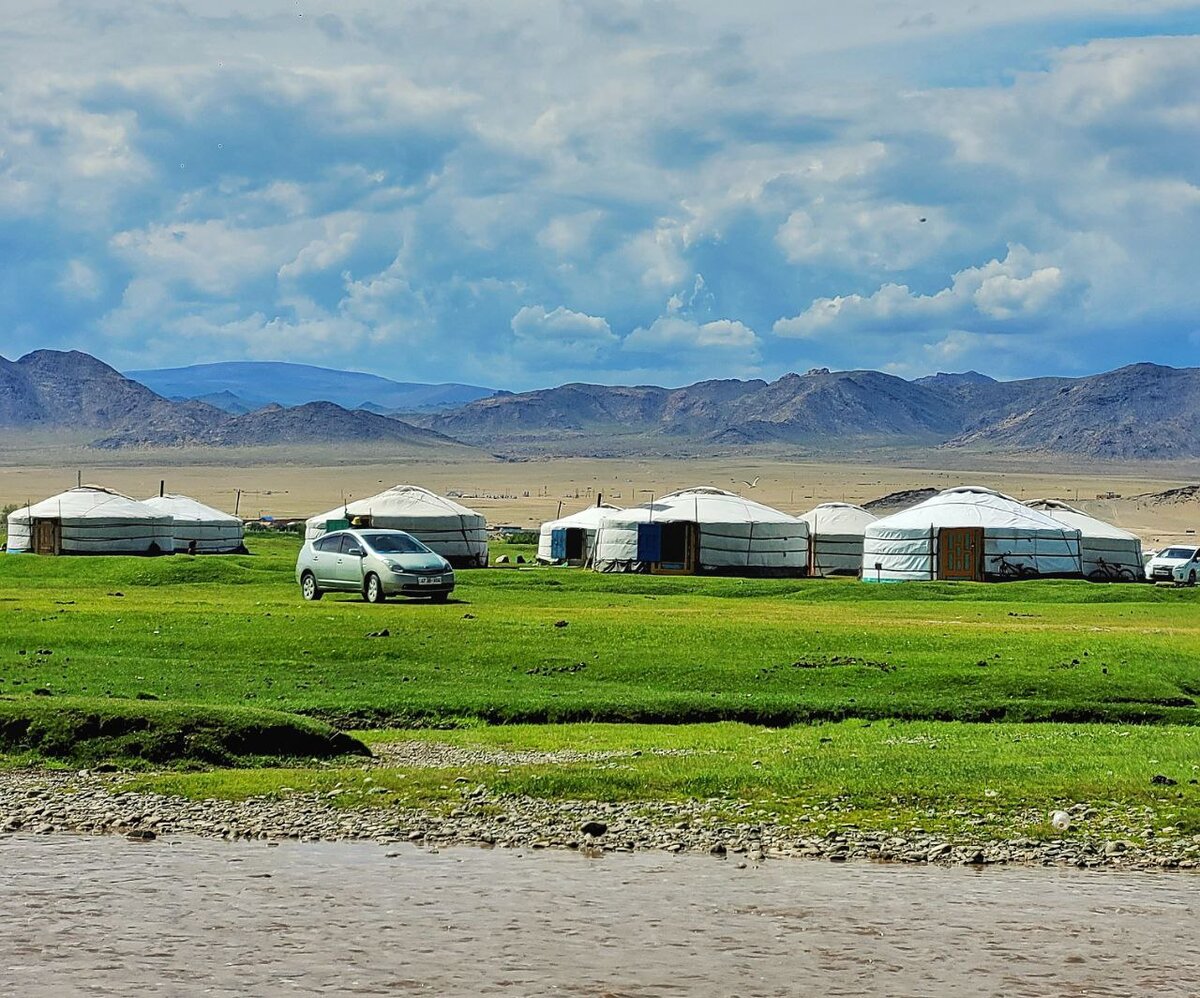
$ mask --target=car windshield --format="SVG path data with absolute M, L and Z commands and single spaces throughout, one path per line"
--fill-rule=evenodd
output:
M 1163 559 L 1180 560 L 1191 560 L 1196 553 L 1196 548 L 1176 547 L 1172 547 L 1160 553 L 1158 557 Z
M 402 533 L 367 533 L 362 535 L 365 542 L 373 551 L 379 554 L 421 554 L 432 553 L 428 547 L 409 535 Z

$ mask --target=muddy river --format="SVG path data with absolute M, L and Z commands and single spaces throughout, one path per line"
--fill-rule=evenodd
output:
M 0 994 L 29 996 L 108 995 L 736 995 L 1025 996 L 1200 996 L 1200 876 L 1018 869 L 936 869 L 794 861 L 738 869 L 734 861 L 660 854 L 610 855 L 595 860 L 572 854 L 462 848 L 435 853 L 357 844 L 237 844 L 190 838 L 134 843 L 117 837 L 0 836 Z

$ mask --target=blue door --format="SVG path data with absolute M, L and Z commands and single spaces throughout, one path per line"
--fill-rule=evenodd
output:
M 639 523 L 638 528 L 636 561 L 643 563 L 657 563 L 661 561 L 662 538 L 662 529 L 660 524 L 650 523 Z
M 552 530 L 551 539 L 551 559 L 555 561 L 564 561 L 567 557 L 566 548 L 567 532 L 567 528 L 557 528 Z

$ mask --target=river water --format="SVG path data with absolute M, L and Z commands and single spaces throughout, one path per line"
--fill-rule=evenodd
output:
M 587 858 L 578 854 L 460 848 L 434 853 L 361 844 L 233 843 L 191 837 L 136 843 L 115 837 L 0 836 L 0 994 L 25 996 L 228 995 L 364 995 L 775 996 L 1200 996 L 1200 876 L 1041 869 L 952 869 L 785 861 L 738 869 L 734 861 L 651 853 Z

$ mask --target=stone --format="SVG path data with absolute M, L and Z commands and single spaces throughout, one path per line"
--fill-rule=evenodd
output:
M 593 837 L 599 837 L 605 835 L 608 829 L 608 825 L 605 822 L 593 819 L 583 822 L 580 828 L 581 834 Z

